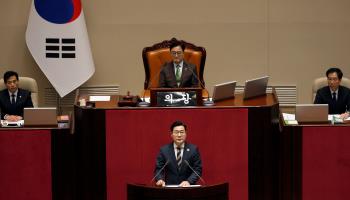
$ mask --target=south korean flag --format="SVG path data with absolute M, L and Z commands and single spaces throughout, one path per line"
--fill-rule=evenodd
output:
M 61 97 L 63 97 L 78 87 L 89 79 L 94 73 L 95 69 L 83 12 L 80 0 L 33 0 L 30 12 L 26 34 L 26 43 L 33 57 L 40 68 Z

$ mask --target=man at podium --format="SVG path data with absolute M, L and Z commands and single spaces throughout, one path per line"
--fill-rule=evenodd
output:
M 188 62 L 184 61 L 184 52 L 185 46 L 179 42 L 173 42 L 170 46 L 170 53 L 172 58 L 172 62 L 166 63 L 162 66 L 162 69 L 160 73 L 159 80 L 159 88 L 192 88 L 198 87 L 198 80 L 196 66 Z
M 157 186 L 174 185 L 178 185 L 181 187 L 185 187 L 195 183 L 201 178 L 202 172 L 202 164 L 199 151 L 196 145 L 190 144 L 186 142 L 187 130 L 187 126 L 181 121 L 174 121 L 170 128 L 171 136 L 173 142 L 164 146 L 160 148 L 160 151 L 157 157 L 155 170 L 154 171 L 156 183 Z

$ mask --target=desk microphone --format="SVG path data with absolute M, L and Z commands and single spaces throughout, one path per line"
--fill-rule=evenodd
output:
M 197 177 L 199 177 L 199 178 L 202 182 L 204 186 L 206 184 L 203 178 L 191 167 L 187 160 L 184 160 L 184 161 L 189 168 L 194 172 Z
M 202 103 L 206 106 L 210 106 L 214 105 L 214 102 L 210 100 L 210 97 L 209 92 L 205 87 L 203 83 L 198 77 L 196 73 L 194 73 L 194 71 L 190 68 L 192 67 L 188 67 L 188 68 L 198 81 L 201 87 L 206 91 L 208 95 L 208 99 Z
M 162 172 L 169 162 L 169 160 L 167 160 L 165 164 L 163 166 L 156 174 L 151 180 L 150 183 L 152 183 L 157 176 Z
M 138 106 L 143 107 L 147 107 L 151 104 L 147 102 L 145 100 L 145 94 L 147 89 L 149 89 L 149 88 L 152 84 L 156 78 L 157 76 L 158 78 L 161 71 L 162 70 L 164 65 L 168 63 L 165 63 L 165 64 L 161 66 L 154 77 L 150 80 L 149 81 L 146 90 L 145 88 L 142 96 L 143 101 L 138 103 Z

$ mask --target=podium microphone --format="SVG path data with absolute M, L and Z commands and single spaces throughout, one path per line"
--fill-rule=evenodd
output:
M 165 164 L 163 166 L 156 174 L 151 180 L 150 183 L 152 183 L 157 176 L 162 172 L 169 162 L 169 160 L 167 160 Z
M 202 182 L 204 186 L 206 184 L 203 178 L 191 167 L 187 160 L 184 160 L 184 161 L 189 168 L 194 172 L 197 177 L 199 177 L 199 178 Z

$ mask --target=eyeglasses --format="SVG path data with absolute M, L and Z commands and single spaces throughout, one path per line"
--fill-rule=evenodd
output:
M 178 56 L 183 54 L 183 52 L 181 51 L 171 51 L 171 55 L 175 56 L 178 55 Z
M 183 130 L 181 131 L 173 131 L 172 133 L 175 135 L 183 135 L 187 133 Z

